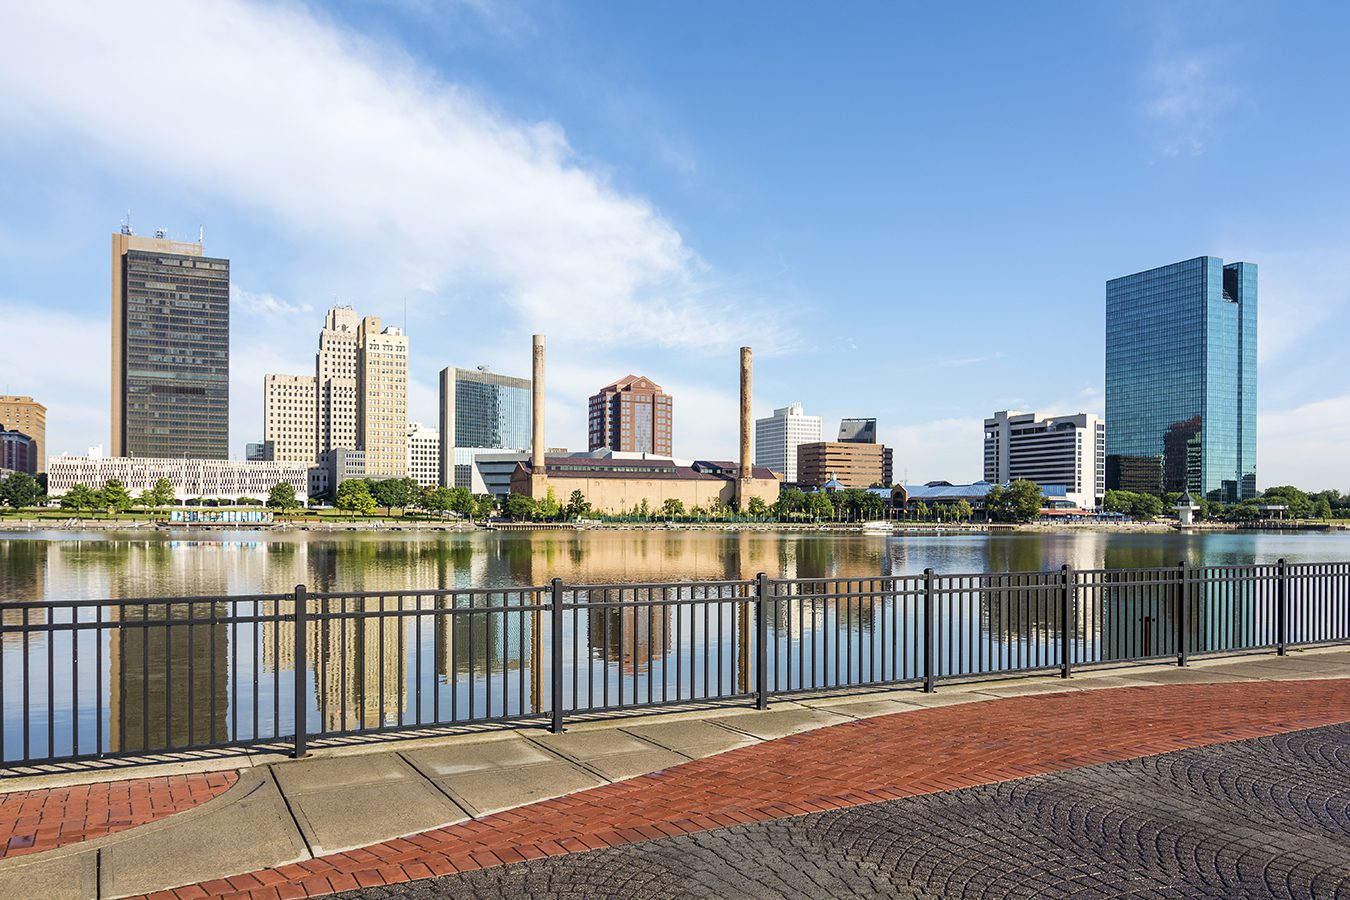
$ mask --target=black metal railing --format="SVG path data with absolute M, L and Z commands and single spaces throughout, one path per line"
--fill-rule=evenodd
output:
M 303 584 L 290 593 L 240 596 L 0 602 L 0 764 L 9 768 L 88 759 L 155 757 L 187 751 L 274 745 L 303 756 L 310 741 L 534 719 L 560 731 L 568 716 L 679 705 L 751 701 L 764 708 L 771 697 L 856 687 L 911 685 L 931 691 L 944 680 L 1034 672 L 1070 673 L 1084 667 L 1241 652 L 1350 641 L 1350 563 L 1285 564 L 1076 570 L 893 576 L 592 585 L 552 584 L 508 589 L 381 592 L 310 592 Z

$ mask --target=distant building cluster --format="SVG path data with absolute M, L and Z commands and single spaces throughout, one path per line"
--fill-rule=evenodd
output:
M 893 450 L 881 442 L 876 417 L 842 418 L 836 440 L 825 440 L 822 418 L 793 403 L 751 420 L 750 348 L 742 348 L 740 458 L 735 462 L 674 457 L 673 397 L 650 377 L 631 373 L 600 388 L 587 402 L 587 451 L 575 453 L 543 444 L 543 340 L 536 335 L 534 369 L 528 378 L 451 365 L 440 370 L 438 420 L 429 426 L 409 417 L 409 339 L 402 329 L 342 305 L 326 311 L 311 374 L 263 373 L 263 434 L 238 462 L 229 458 L 230 260 L 206 255 L 203 243 L 137 236 L 127 226 L 112 237 L 110 454 L 49 456 L 46 407 L 29 396 L 0 395 L 0 473 L 47 474 L 50 494 L 119 478 L 134 492 L 167 477 L 181 497 L 265 497 L 276 483 L 290 484 L 302 495 L 331 498 L 344 479 L 410 478 L 422 487 L 447 486 L 500 496 L 580 493 L 599 511 L 678 501 L 686 507 L 774 501 L 783 485 L 809 490 L 869 489 L 889 494 L 895 503 L 980 501 L 995 486 L 1028 479 L 1041 486 L 1050 508 L 1099 509 L 1107 491 L 1172 492 L 1228 503 L 1256 496 L 1256 395 L 1257 267 L 1205 256 L 1113 279 L 1106 283 L 1106 414 L 999 411 L 983 421 L 982 480 L 964 485 L 940 481 L 898 485 Z

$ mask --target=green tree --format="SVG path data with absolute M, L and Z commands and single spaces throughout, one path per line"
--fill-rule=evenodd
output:
M 414 480 L 406 477 L 385 479 L 368 483 L 369 492 L 379 506 L 385 507 L 387 515 L 392 513 L 393 508 L 407 509 L 418 495 L 418 486 Z
M 818 491 L 807 495 L 807 513 L 815 520 L 834 518 L 835 508 L 829 496 L 824 491 Z
M 928 505 L 923 501 L 916 501 L 911 507 L 911 511 L 914 518 L 921 521 L 925 520 L 929 517 L 930 511 Z
M 986 508 L 991 519 L 1004 522 L 1023 523 L 1032 521 L 1039 513 L 1044 501 L 1039 486 L 1034 482 L 1022 478 L 1013 482 L 1006 488 L 996 484 L 986 497 Z
M 685 508 L 682 500 L 674 497 L 669 497 L 663 503 L 661 509 L 662 516 L 668 519 L 682 518 L 685 514 Z
M 36 478 L 26 473 L 15 473 L 0 481 L 0 501 L 16 509 L 32 506 L 37 500 L 41 494 L 40 484 Z
M 118 479 L 109 479 L 102 490 L 102 502 L 101 506 L 111 512 L 119 512 L 124 511 L 132 506 L 132 498 L 122 481 Z
M 970 503 L 964 499 L 959 499 L 952 507 L 952 512 L 955 518 L 959 521 L 965 521 L 970 519 L 973 515 L 973 509 Z
M 514 521 L 522 521 L 532 519 L 536 511 L 536 503 L 531 497 L 512 493 L 503 504 L 503 510 L 507 517 Z
M 782 490 L 773 507 L 774 514 L 780 520 L 788 520 L 805 513 L 807 506 L 807 496 L 803 491 L 793 488 Z
M 748 514 L 756 518 L 762 518 L 769 514 L 769 508 L 765 501 L 759 497 L 753 497 L 748 501 L 747 508 Z
M 435 486 L 424 489 L 420 501 L 421 507 L 429 512 L 442 516 L 451 510 L 453 503 L 452 489 L 442 486 Z
M 160 477 L 149 491 L 149 498 L 153 506 L 157 508 L 173 505 L 176 501 L 176 494 L 172 482 L 164 477 Z
M 347 512 L 368 516 L 374 514 L 377 508 L 377 503 L 370 490 L 368 483 L 362 479 L 348 479 L 339 486 L 334 504 L 337 509 Z
M 1316 506 L 1307 493 L 1291 485 L 1269 487 L 1262 495 L 1262 504 L 1284 504 L 1287 508 L 1287 515 L 1292 518 L 1307 518 L 1313 515 Z
M 1141 520 L 1152 520 L 1162 515 L 1166 508 L 1161 498 L 1152 494 L 1136 493 L 1131 497 L 1129 513 L 1135 518 Z
M 95 491 L 83 484 L 74 484 L 60 499 L 59 504 L 62 509 L 81 511 L 95 508 L 97 504 L 95 498 Z
M 559 502 L 553 487 L 551 485 L 547 489 L 545 498 L 537 504 L 537 513 L 540 518 L 549 521 L 555 520 L 559 518 L 562 512 L 562 507 Z
M 497 498 L 490 494 L 482 494 L 480 495 L 474 495 L 475 508 L 472 514 L 477 518 L 485 521 L 489 519 L 496 513 L 498 505 Z
M 586 516 L 592 511 L 589 503 L 582 491 L 578 489 L 573 491 L 570 496 L 566 509 L 568 518 L 578 518 Z
M 295 488 L 288 482 L 279 482 L 271 488 L 266 504 L 268 508 L 284 511 L 298 508 L 299 502 Z
M 1331 519 L 1333 515 L 1329 499 L 1325 495 L 1318 498 L 1315 505 L 1314 514 L 1318 519 Z

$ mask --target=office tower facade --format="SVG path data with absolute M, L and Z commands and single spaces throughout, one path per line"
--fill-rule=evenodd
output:
M 32 437 L 18 430 L 8 430 L 0 429 L 0 480 L 9 472 L 17 472 L 32 475 L 37 473 L 36 465 L 37 459 L 36 443 Z
M 833 479 L 847 488 L 867 488 L 876 485 L 891 486 L 892 478 L 890 448 L 874 443 L 842 442 L 813 442 L 798 446 L 798 483 L 821 488 Z
M 755 465 L 766 467 L 784 476 L 786 482 L 795 484 L 798 480 L 798 446 L 807 443 L 820 442 L 823 436 L 823 425 L 821 417 L 804 415 L 803 404 L 795 403 L 786 407 L 774 409 L 773 416 L 757 419 L 755 423 Z
M 1257 265 L 1243 262 L 1224 264 L 1223 259 L 1205 256 L 1115 279 L 1106 284 L 1106 411 L 1107 431 L 1106 488 L 1138 491 L 1188 491 L 1195 496 L 1229 503 L 1256 495 L 1256 423 Z
M 473 488 L 473 470 L 475 459 L 484 454 L 500 454 L 504 451 L 525 452 L 531 448 L 532 404 L 530 379 L 497 374 L 484 365 L 474 369 L 447 367 L 441 371 L 439 385 L 440 483 L 447 486 Z
M 0 395 L 0 430 L 17 430 L 32 439 L 34 446 L 32 452 L 36 455 L 35 472 L 40 473 L 46 470 L 45 456 L 47 449 L 45 434 L 46 424 L 46 407 L 39 403 L 29 396 Z
M 111 452 L 112 456 L 228 459 L 229 351 L 229 260 L 203 256 L 203 244 L 167 240 L 160 231 L 154 238 L 139 237 L 126 228 L 112 236 L 112 365 Z
M 669 458 L 673 453 L 673 399 L 648 378 L 631 374 L 604 387 L 589 399 L 589 450 L 605 448 L 623 452 L 646 452 Z
M 984 480 L 997 485 L 1024 478 L 1042 486 L 1057 485 L 1065 487 L 1065 498 L 1084 510 L 1098 507 L 1105 490 L 1105 455 L 1106 425 L 1100 417 L 1085 413 L 1068 416 L 1045 416 L 1035 413 L 1001 411 L 984 420 Z
M 846 418 L 841 420 L 838 441 L 842 443 L 863 443 L 872 444 L 877 443 L 877 422 L 875 418 Z
M 328 311 L 319 339 L 319 346 L 316 358 L 316 441 L 314 457 L 334 448 L 358 449 L 359 424 L 358 381 L 358 335 L 361 319 L 351 307 L 336 307 Z
M 365 317 L 358 330 L 358 447 L 365 451 L 367 472 L 372 478 L 393 478 L 407 476 L 408 374 L 408 338 L 398 326 L 382 327 L 379 317 Z
M 317 460 L 317 380 L 315 376 L 301 375 L 267 374 L 264 378 L 264 420 L 263 459 L 278 461 L 313 463 Z
M 407 474 L 422 487 L 434 487 L 440 483 L 440 436 L 438 430 L 420 423 L 412 423 L 408 425 L 407 446 Z

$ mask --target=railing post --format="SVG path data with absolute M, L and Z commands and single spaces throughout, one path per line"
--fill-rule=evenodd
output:
M 1288 572 L 1285 558 L 1280 558 L 1277 563 L 1277 655 L 1285 656 L 1287 652 L 1288 630 Z
M 296 586 L 294 593 L 294 697 L 294 734 L 293 757 L 302 758 L 307 755 L 307 707 L 305 689 L 307 666 L 307 589 L 304 583 Z
M 768 708 L 768 675 L 767 671 L 768 649 L 768 600 L 766 588 L 767 575 L 761 571 L 756 577 L 755 589 L 756 609 L 756 708 L 762 710 Z
M 550 732 L 555 733 L 563 733 L 563 645 L 563 633 L 564 613 L 562 601 L 563 594 L 561 578 L 554 578 L 551 583 L 550 602 L 551 624 L 551 657 L 550 661 L 551 679 L 551 717 Z
M 1076 585 L 1074 573 L 1070 565 L 1064 564 L 1061 569 L 1061 667 L 1061 678 L 1066 679 L 1071 677 L 1074 618 L 1074 596 Z
M 935 689 L 935 673 L 936 639 L 935 618 L 936 602 L 933 568 L 925 568 L 924 576 L 924 693 L 932 693 Z
M 1177 596 L 1177 666 L 1182 667 L 1188 666 L 1189 610 L 1189 573 L 1190 567 L 1186 561 L 1182 560 L 1179 564 L 1179 584 Z

